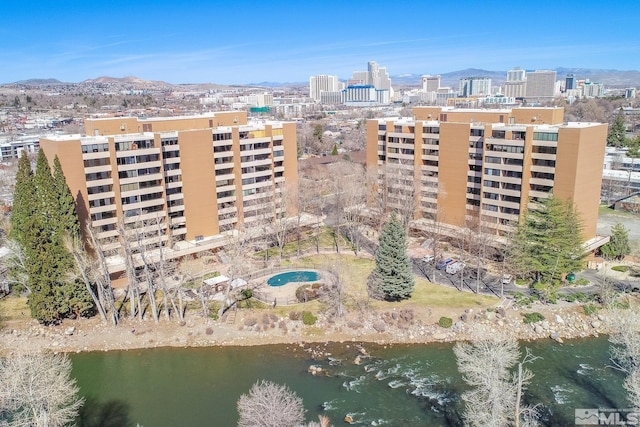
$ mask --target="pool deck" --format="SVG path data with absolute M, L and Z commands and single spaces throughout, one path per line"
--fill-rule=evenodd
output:
M 320 272 L 316 270 L 308 270 L 316 272 L 320 275 L 317 280 L 305 282 L 290 282 L 284 285 L 278 286 L 273 286 L 267 285 L 265 280 L 263 278 L 252 281 L 254 285 L 260 283 L 264 284 L 264 285 L 254 289 L 254 294 L 261 300 L 266 303 L 271 303 L 275 300 L 277 305 L 290 305 L 299 303 L 295 294 L 298 287 L 315 282 L 322 282 L 322 277 Z

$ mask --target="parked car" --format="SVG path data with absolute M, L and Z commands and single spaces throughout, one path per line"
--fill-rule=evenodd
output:
M 503 274 L 502 279 L 502 284 L 510 284 L 512 280 L 512 275 L 508 274 Z
M 432 262 L 435 259 L 433 255 L 425 255 L 422 259 L 423 262 L 428 263 Z
M 455 274 L 459 272 L 464 269 L 465 265 L 463 262 L 453 262 L 446 266 L 446 270 L 445 268 L 446 273 L 451 274 Z
M 448 265 L 454 262 L 457 262 L 453 259 L 451 258 L 447 258 L 445 259 L 440 259 L 436 264 L 436 269 L 441 270 L 445 270 Z

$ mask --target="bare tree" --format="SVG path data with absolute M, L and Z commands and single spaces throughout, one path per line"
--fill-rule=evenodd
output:
M 264 380 L 254 384 L 248 394 L 243 394 L 237 402 L 237 406 L 239 414 L 238 427 L 297 427 L 303 422 L 305 411 L 302 400 L 296 393 L 292 391 L 286 386 L 277 384 Z
M 523 365 L 535 359 L 528 351 L 522 360 L 517 341 L 512 337 L 492 331 L 478 328 L 474 331 L 475 338 L 470 342 L 459 342 L 454 347 L 458 368 L 464 380 L 472 389 L 461 394 L 465 404 L 464 418 L 465 425 L 483 427 L 489 426 L 496 427 L 512 425 L 534 425 L 536 416 L 536 407 L 525 407 L 522 403 L 522 394 L 534 374 Z M 512 376 L 510 370 L 517 365 L 517 373 Z
M 84 401 L 77 396 L 79 390 L 74 379 L 71 378 L 71 363 L 68 357 L 62 354 L 41 353 L 15 355 L 0 359 L 0 424 L 15 427 L 31 426 L 36 427 L 61 427 L 74 420 Z
M 21 290 L 25 289 L 29 294 L 31 291 L 28 286 L 28 272 L 26 262 L 26 256 L 22 247 L 18 242 L 12 239 L 10 239 L 5 242 L 5 246 L 9 252 L 6 258 L 7 267 L 9 271 L 7 278 L 10 289 L 16 287 Z
M 129 317 L 134 318 L 137 314 L 140 320 L 142 320 L 142 309 L 140 287 L 136 264 L 134 249 L 129 239 L 130 234 L 123 220 L 117 222 L 117 228 L 121 245 L 120 249 L 125 265 L 125 272 L 124 274 L 127 279 L 127 288 L 126 292 L 130 305 Z
M 609 342 L 611 343 L 610 352 L 610 359 L 614 368 L 628 375 L 622 386 L 627 392 L 627 398 L 633 408 L 640 408 L 640 309 L 634 306 L 625 310 L 615 306 L 609 309 L 607 320 L 610 329 Z
M 98 296 L 94 289 L 94 284 L 91 278 L 91 273 L 94 267 L 92 260 L 91 261 L 83 248 L 81 243 L 78 239 L 74 239 L 70 236 L 65 236 L 65 245 L 72 255 L 78 272 L 101 317 L 104 322 L 108 322 L 106 310 L 102 300 Z M 74 276 L 78 275 L 75 270 L 69 273 Z
M 92 264 L 94 266 L 89 271 L 92 275 L 97 287 L 98 298 L 103 306 L 108 312 L 114 327 L 119 323 L 119 314 L 115 304 L 115 298 L 111 281 L 111 276 L 108 267 L 107 259 L 108 255 L 103 246 L 98 243 L 96 235 L 93 228 L 87 224 L 86 233 L 88 237 L 88 244 L 92 253 L 97 260 Z M 88 252 L 86 257 L 90 259 Z
M 333 317 L 342 318 L 346 312 L 345 303 L 347 297 L 345 287 L 343 284 L 344 269 L 345 267 L 339 258 L 324 265 L 323 270 L 325 273 L 324 287 L 322 288 L 320 300 L 327 305 L 327 313 Z

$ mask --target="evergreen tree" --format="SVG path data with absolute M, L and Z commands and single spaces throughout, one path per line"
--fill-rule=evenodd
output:
M 572 203 L 566 202 L 557 198 L 551 197 L 537 201 L 534 207 L 526 212 L 511 243 L 510 253 L 513 257 L 512 262 L 515 268 L 521 275 L 536 278 L 539 282 L 552 283 L 560 278 L 562 274 L 580 270 L 582 266 L 582 260 L 585 256 L 581 237 L 582 224 Z
M 601 253 L 605 258 L 619 260 L 621 259 L 630 252 L 628 230 L 621 224 L 617 222 L 611 229 L 610 241 L 601 247 Z
M 621 110 L 616 117 L 613 123 L 609 128 L 607 139 L 607 145 L 612 146 L 619 147 L 623 147 L 628 144 L 628 140 L 626 137 L 626 131 L 624 115 Z
M 73 199 L 65 182 L 60 163 L 56 161 L 56 173 L 54 177 L 44 152 L 41 150 L 38 155 L 35 174 L 33 178 L 32 214 L 26 221 L 27 227 L 24 233 L 23 246 L 26 257 L 28 284 L 31 291 L 28 300 L 32 316 L 43 323 L 55 323 L 63 317 L 88 314 L 92 307 L 91 298 L 85 287 L 80 286 L 68 277 L 73 268 L 73 258 L 63 243 L 66 234 L 78 236 L 79 226 L 73 203 Z
M 389 221 L 384 225 L 379 238 L 379 245 L 375 257 L 376 264 L 370 278 L 373 288 L 373 294 L 390 301 L 397 301 L 409 298 L 414 290 L 414 279 L 411 262 L 407 254 L 407 240 L 406 231 L 400 220 L 393 214 Z
M 76 212 L 75 203 L 66 181 L 59 158 L 55 155 L 54 162 L 53 184 L 58 203 L 59 227 L 58 232 L 68 234 L 74 238 L 79 236 L 80 228 L 78 217 Z
M 25 233 L 28 228 L 27 223 L 29 219 L 33 214 L 35 209 L 34 204 L 35 195 L 33 179 L 33 172 L 31 168 L 31 164 L 26 152 L 23 151 L 22 155 L 19 160 L 13 199 L 13 203 L 10 221 L 11 225 L 10 236 L 24 247 Z

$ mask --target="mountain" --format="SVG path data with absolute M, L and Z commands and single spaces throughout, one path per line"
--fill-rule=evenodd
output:
M 307 86 L 310 84 L 307 82 L 275 82 L 263 81 L 265 82 L 253 83 L 249 83 L 241 86 L 247 86 L 268 87 L 272 88 L 281 87 L 305 86 Z
M 103 76 L 93 79 L 87 79 L 80 83 L 87 84 L 128 84 L 144 86 L 149 85 L 161 85 L 165 86 L 170 84 L 162 81 L 156 81 L 146 80 L 133 76 L 129 76 L 120 78 L 114 77 Z
M 28 85 L 32 86 L 47 85 L 59 85 L 68 84 L 53 78 L 44 79 L 40 79 L 34 78 L 35 79 L 30 79 L 18 81 L 8 84 L 19 85 Z

